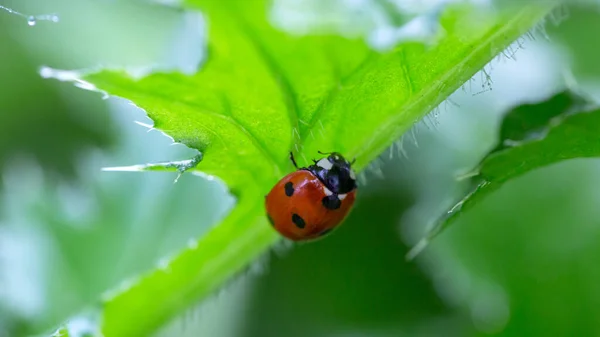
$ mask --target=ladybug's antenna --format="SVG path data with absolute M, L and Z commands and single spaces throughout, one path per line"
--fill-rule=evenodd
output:
M 318 153 L 323 155 L 327 155 L 332 154 L 332 152 L 326 153 L 319 150 Z
M 356 161 L 356 156 L 352 161 L 351 163 L 350 161 L 350 165 L 354 165 L 354 164 Z
M 293 152 L 290 151 L 290 159 L 292 162 L 292 163 L 297 170 L 298 168 L 298 166 L 296 162 L 294 157 Z

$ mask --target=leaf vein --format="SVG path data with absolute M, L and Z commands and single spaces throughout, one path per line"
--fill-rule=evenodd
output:
M 299 105 L 297 97 L 290 80 L 283 70 L 283 69 L 271 55 L 263 42 L 259 37 L 252 26 L 244 18 L 240 17 L 240 23 L 244 26 L 242 30 L 255 47 L 259 55 L 263 60 L 268 69 L 273 79 L 280 89 L 286 103 L 288 116 L 290 120 L 291 127 L 295 129 L 298 128 L 299 114 Z
M 403 72 L 403 76 L 406 82 L 408 91 L 408 96 L 413 96 L 415 93 L 415 89 L 413 86 L 408 67 L 408 63 L 406 57 L 405 51 L 400 49 L 399 53 L 400 59 L 400 64 Z
M 306 122 L 307 126 L 306 130 L 311 131 L 315 126 L 316 122 L 320 120 L 321 116 L 324 112 L 324 108 L 327 102 L 337 95 L 341 90 L 339 86 L 342 86 L 346 83 L 352 78 L 357 75 L 359 71 L 369 64 L 370 60 L 377 54 L 372 51 L 365 56 L 365 57 L 354 69 L 345 76 L 341 77 L 339 80 L 339 85 L 332 88 L 329 91 L 321 101 L 316 109 L 315 113 L 313 115 L 307 123 Z M 305 139 L 306 133 L 301 131 L 301 139 Z

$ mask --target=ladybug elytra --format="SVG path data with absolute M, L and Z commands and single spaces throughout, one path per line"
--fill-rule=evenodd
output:
M 266 197 L 266 211 L 270 222 L 279 233 L 288 238 L 295 241 L 309 240 L 321 237 L 328 233 L 342 222 L 353 206 L 356 196 L 356 176 L 351 167 L 352 163 L 348 161 L 340 154 L 335 151 L 318 161 L 314 160 L 314 164 L 307 167 L 298 168 L 292 153 L 290 153 L 290 158 L 297 170 L 283 177 L 272 189 Z

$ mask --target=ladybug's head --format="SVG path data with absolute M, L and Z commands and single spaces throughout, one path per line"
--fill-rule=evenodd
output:
M 352 163 L 345 159 L 340 153 L 332 152 L 327 157 L 315 162 L 315 164 L 310 166 L 309 170 L 321 180 L 329 190 L 336 194 L 344 194 L 349 192 L 356 188 L 356 177 L 354 172 L 351 167 Z

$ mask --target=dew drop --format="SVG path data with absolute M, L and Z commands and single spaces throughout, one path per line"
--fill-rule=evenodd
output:
M 95 319 L 85 316 L 78 316 L 73 318 L 67 322 L 67 330 L 69 336 L 77 337 L 96 336 L 98 335 L 98 323 Z
M 198 240 L 193 238 L 190 238 L 188 241 L 187 245 L 189 249 L 193 249 L 191 250 L 198 248 Z
M 170 272 L 170 260 L 167 258 L 161 258 L 158 262 L 158 268 L 164 272 Z
M 37 22 L 36 18 L 33 16 L 29 16 L 27 19 L 27 24 L 30 26 L 35 26 Z

